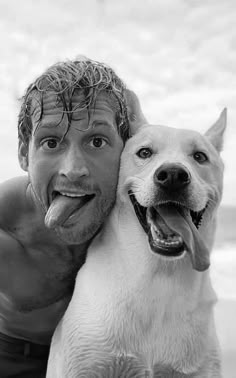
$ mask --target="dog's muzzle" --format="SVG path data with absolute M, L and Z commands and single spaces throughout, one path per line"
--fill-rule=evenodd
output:
M 185 251 L 189 252 L 193 268 L 198 271 L 205 271 L 209 266 L 209 252 L 203 242 L 200 234 L 198 231 L 206 208 L 198 212 L 193 211 L 183 206 L 176 202 L 169 201 L 149 207 L 144 207 L 139 204 L 134 194 L 129 190 L 129 196 L 137 217 L 140 223 L 148 237 L 149 244 L 152 251 L 167 258 L 177 258 L 184 254 Z

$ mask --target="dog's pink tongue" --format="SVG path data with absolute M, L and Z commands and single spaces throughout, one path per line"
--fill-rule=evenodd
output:
M 73 212 L 81 206 L 83 202 L 84 202 L 83 197 L 69 197 L 62 195 L 58 195 L 52 202 L 46 214 L 45 219 L 45 223 L 46 227 L 50 228 L 54 228 L 63 224 Z
M 191 259 L 193 268 L 198 271 L 203 271 L 209 268 L 210 262 L 210 255 L 209 251 L 203 241 L 197 229 L 193 223 L 190 215 L 187 210 L 180 213 L 176 207 L 172 207 L 158 206 L 158 212 L 165 221 L 168 226 L 174 233 L 178 234 L 182 237 L 186 247 L 187 252 L 189 252 Z

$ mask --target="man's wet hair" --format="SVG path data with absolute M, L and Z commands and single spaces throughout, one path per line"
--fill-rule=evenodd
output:
M 63 108 L 61 120 L 65 115 L 68 117 L 68 127 L 66 132 L 68 131 L 74 112 L 80 110 L 87 108 L 88 109 L 95 104 L 96 98 L 101 91 L 106 91 L 109 96 L 109 101 L 114 102 L 115 107 L 115 118 L 118 132 L 124 142 L 129 138 L 129 125 L 127 113 L 127 106 L 125 98 L 125 85 L 122 81 L 116 74 L 112 68 L 105 64 L 88 59 L 83 59 L 56 63 L 50 67 L 28 87 L 24 95 L 21 100 L 21 107 L 18 119 L 18 137 L 24 144 L 28 145 L 32 132 L 32 102 L 33 98 L 40 106 L 40 113 L 37 121 L 39 126 L 44 110 L 44 95 L 48 92 L 56 94 L 56 103 L 62 105 Z M 72 108 L 72 100 L 74 92 L 82 89 L 83 96 L 81 96 L 81 100 Z

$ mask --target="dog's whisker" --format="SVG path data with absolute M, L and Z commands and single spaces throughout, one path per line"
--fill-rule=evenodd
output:
M 217 205 L 218 201 L 214 199 L 208 198 L 208 202 L 207 202 L 210 206 L 214 206 Z
M 136 195 L 137 194 L 141 193 L 143 191 L 139 190 L 133 190 L 132 188 L 132 194 Z
M 145 179 L 138 176 L 136 176 L 135 179 L 137 179 L 143 182 L 147 181 Z

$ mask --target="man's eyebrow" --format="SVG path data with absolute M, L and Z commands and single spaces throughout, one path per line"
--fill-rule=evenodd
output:
M 92 123 L 92 127 L 106 126 L 110 128 L 114 128 L 114 126 L 112 122 L 110 122 L 102 120 L 94 120 Z
M 113 132 L 117 132 L 117 128 L 115 124 L 111 122 L 100 120 L 96 120 L 92 123 L 91 127 L 95 130 L 100 127 L 100 128 L 104 126 L 106 127 L 105 129 L 110 132 L 115 133 Z

